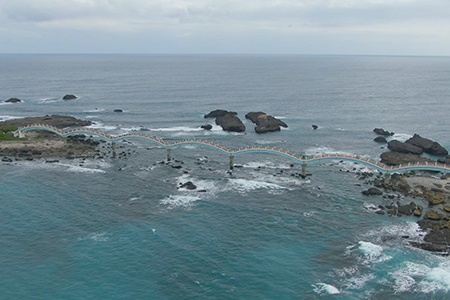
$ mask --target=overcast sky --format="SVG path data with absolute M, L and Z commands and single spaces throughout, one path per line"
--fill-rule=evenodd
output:
M 0 0 L 0 53 L 227 53 L 272 54 L 340 54 L 383 55 L 450 55 L 450 0 Z

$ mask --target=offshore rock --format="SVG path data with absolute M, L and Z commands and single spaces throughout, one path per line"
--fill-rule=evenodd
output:
M 227 115 L 227 114 L 236 115 L 237 115 L 237 112 L 230 112 L 226 110 L 223 110 L 220 109 L 212 111 L 211 112 L 204 116 L 204 118 L 216 118 Z
M 419 147 L 413 145 L 409 143 L 403 143 L 396 140 L 393 140 L 388 143 L 388 148 L 392 151 L 404 153 L 410 153 L 419 155 L 423 153 L 423 149 Z
M 5 101 L 7 103 L 21 103 L 22 101 L 20 99 L 16 98 L 11 98 Z
M 376 128 L 372 131 L 380 135 L 385 136 L 391 136 L 395 134 L 392 132 L 387 131 L 381 128 Z
M 268 115 L 262 112 L 251 112 L 245 115 L 245 117 L 250 120 L 257 125 L 255 128 L 255 132 L 260 133 L 272 132 L 279 131 L 281 130 L 280 126 L 283 127 L 287 128 L 288 126 L 287 124 L 282 121 L 278 119 Z
M 419 135 L 418 134 L 414 134 L 414 136 L 405 142 L 405 143 L 413 145 L 420 148 L 425 152 L 434 155 L 440 156 L 444 156 L 448 155 L 448 151 L 438 143 L 433 141 L 429 139 L 423 138 Z
M 235 132 L 244 132 L 245 130 L 245 126 L 239 118 L 237 117 L 232 113 L 229 113 L 222 116 L 217 117 L 216 121 L 215 121 L 217 125 L 221 126 L 224 131 Z
M 190 181 L 187 182 L 182 184 L 181 184 L 179 188 L 185 188 L 189 190 L 194 190 L 198 187 Z
M 66 100 L 73 100 L 79 98 L 75 95 L 71 94 L 67 94 L 61 99 Z
M 378 143 L 387 143 L 387 141 L 385 137 L 383 136 L 379 136 L 375 138 L 374 141 Z
M 202 125 L 201 128 L 207 130 L 211 130 L 212 129 L 212 125 L 210 124 L 204 124 L 206 125 Z

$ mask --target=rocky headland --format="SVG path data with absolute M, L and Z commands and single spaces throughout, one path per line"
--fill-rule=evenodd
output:
M 446 256 L 450 254 L 450 178 L 448 174 L 437 176 L 439 172 L 422 172 L 394 173 L 388 179 L 384 174 L 363 173 L 359 179 L 364 180 L 366 184 L 373 186 L 362 192 L 367 196 L 382 196 L 386 203 L 380 205 L 374 209 L 377 214 L 393 216 L 413 215 L 420 219 L 416 222 L 424 233 L 423 241 L 419 242 L 415 241 L 410 243 L 414 246 L 425 250 L 442 253 Z M 417 134 L 403 143 L 394 139 L 387 144 L 390 151 L 380 154 L 381 162 L 393 166 L 401 164 L 424 162 L 436 162 L 430 158 L 421 156 L 425 153 L 440 157 L 437 162 L 443 163 L 450 162 L 447 150 L 438 143 Z M 377 129 L 376 133 L 384 137 L 392 136 L 394 134 L 382 129 Z M 402 203 L 404 198 L 417 199 L 408 203 Z
M 35 130 L 26 132 L 25 138 L 18 138 L 14 133 L 18 128 L 33 124 L 44 124 L 56 127 L 61 129 L 65 128 L 74 127 L 87 126 L 93 124 L 89 121 L 80 120 L 69 116 L 51 115 L 53 116 L 33 117 L 7 120 L 0 123 L 0 130 L 1 134 L 0 143 L 0 156 L 3 156 L 2 161 L 8 162 L 15 158 L 32 159 L 37 158 L 60 157 L 72 158 L 81 157 L 93 157 L 99 154 L 97 148 L 99 142 L 82 135 L 73 136 L 68 138 L 64 138 L 45 130 Z

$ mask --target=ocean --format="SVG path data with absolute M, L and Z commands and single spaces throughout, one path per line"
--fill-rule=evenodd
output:
M 240 166 L 229 173 L 229 157 L 206 147 L 188 146 L 172 150 L 173 164 L 163 164 L 167 152 L 156 144 L 132 139 L 117 144 L 117 151 L 128 155 L 99 159 L 63 159 L 51 164 L 44 159 L 0 162 L 0 299 L 448 299 L 450 288 L 450 259 L 410 246 L 410 242 L 424 238 L 412 216 L 390 217 L 374 213 L 374 207 L 396 201 L 428 205 L 423 200 L 406 197 L 395 199 L 363 196 L 360 192 L 368 188 L 358 173 L 372 170 L 359 164 L 337 161 L 307 165 L 310 175 L 305 179 L 292 175 L 302 171 L 299 164 L 284 157 L 267 154 L 236 155 L 234 162 Z M 415 133 L 434 140 L 450 150 L 449 129 L 450 57 L 246 55 L 0 55 L 0 102 L 15 96 L 23 100 L 20 104 L 0 103 L 0 119 L 60 114 L 93 121 L 93 128 L 115 135 L 138 132 L 156 136 L 166 140 L 201 139 L 217 142 L 231 149 L 257 145 L 275 146 L 303 155 L 330 153 L 353 154 L 376 159 L 387 149 L 372 140 L 377 136 L 371 131 L 378 126 L 395 133 L 394 138 L 404 141 Z M 246 127 L 246 133 L 227 133 L 203 115 L 215 109 L 236 111 Z M 250 111 L 261 111 L 285 121 L 289 127 L 273 133 L 256 134 L 252 123 L 243 116 Z M 198 190 L 180 189 L 178 185 L 192 180 Z M 79 99 L 68 101 L 61 100 L 65 94 L 76 94 Z M 200 129 L 203 124 L 213 124 L 211 132 Z

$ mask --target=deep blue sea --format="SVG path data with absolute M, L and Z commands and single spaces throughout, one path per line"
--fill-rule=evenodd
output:
M 371 170 L 360 165 L 336 161 L 308 165 L 309 178 L 303 179 L 290 175 L 301 170 L 301 166 L 280 156 L 257 154 L 236 156 L 235 163 L 242 166 L 229 174 L 229 157 L 211 149 L 191 146 L 174 149 L 172 155 L 182 169 L 158 163 L 166 158 L 166 150 L 149 142 L 130 140 L 118 144 L 118 152 L 130 153 L 126 158 L 60 160 L 50 165 L 45 160 L 0 162 L 0 299 L 432 299 L 448 299 L 450 290 L 450 259 L 409 246 L 409 242 L 423 238 L 413 217 L 391 217 L 375 214 L 371 208 L 394 201 L 378 197 L 365 197 L 360 192 L 368 187 L 359 178 L 358 172 Z M 195 55 L 0 55 L 0 102 L 16 96 L 24 101 L 19 104 L 0 103 L 0 119 L 61 114 L 96 122 L 91 127 L 115 135 L 138 131 L 173 141 L 183 139 L 206 139 L 233 148 L 257 145 L 277 146 L 299 154 L 342 153 L 356 154 L 377 159 L 385 149 L 373 141 L 375 126 L 395 132 L 394 138 L 404 140 L 416 133 L 439 142 L 449 150 L 450 57 Z M 224 132 L 203 115 L 215 109 L 235 110 L 248 129 L 242 134 Z M 258 135 L 244 115 L 252 111 L 263 111 L 283 120 L 290 126 L 278 132 Z M 192 180 L 201 192 L 177 188 L 179 184 Z M 402 197 L 399 202 L 427 205 L 423 200 Z M 64 94 L 75 94 L 80 98 L 70 101 L 62 101 Z M 206 122 L 214 125 L 212 132 L 199 129 Z

